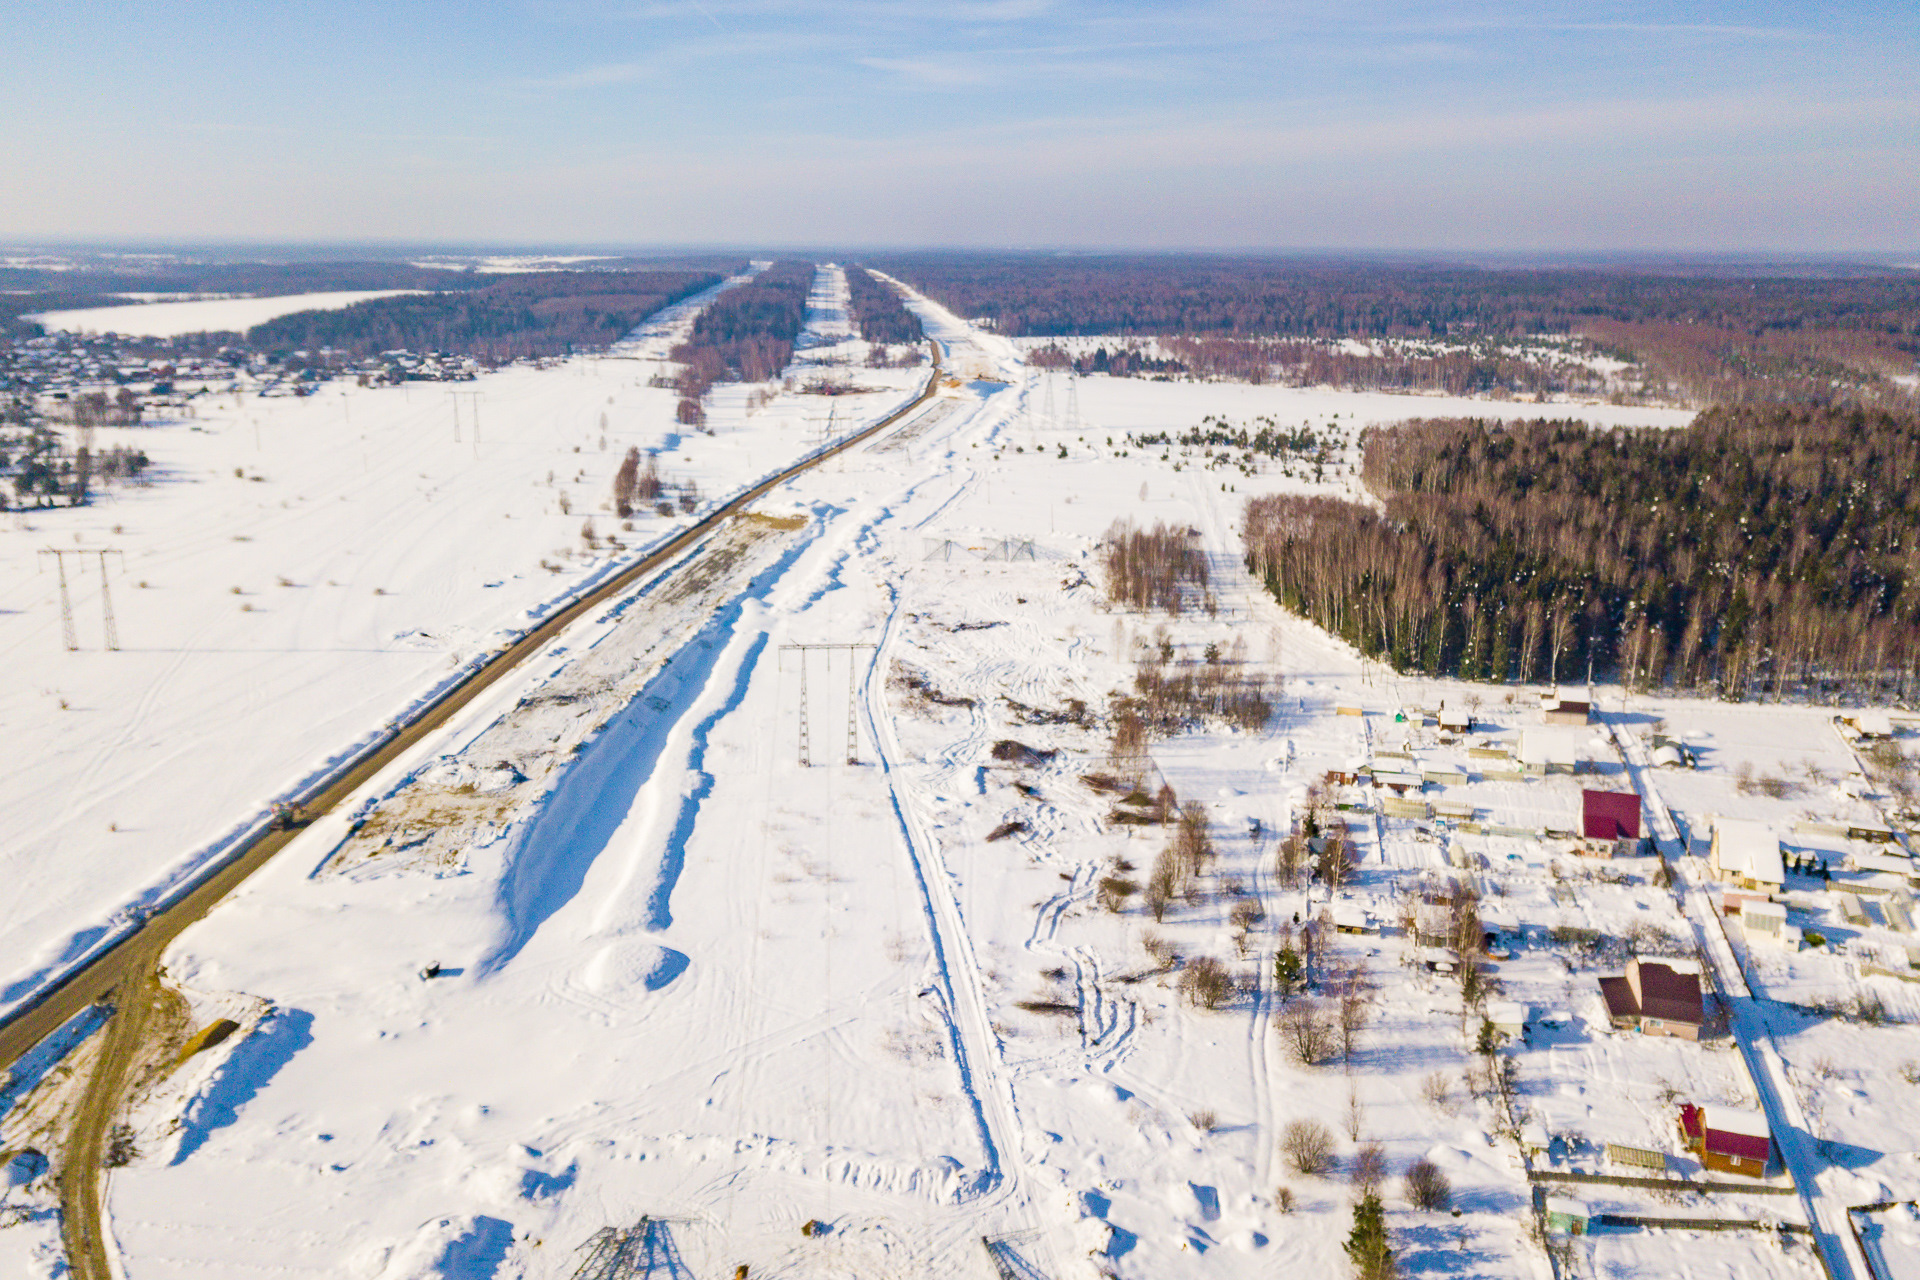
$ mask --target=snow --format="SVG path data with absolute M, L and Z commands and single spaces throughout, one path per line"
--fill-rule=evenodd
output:
M 46 329 L 85 333 L 116 333 L 129 336 L 170 337 L 199 332 L 244 331 L 282 316 L 304 311 L 341 309 L 362 301 L 422 292 L 418 290 L 320 291 L 300 294 L 187 301 L 148 301 L 129 305 L 46 312 L 22 318 L 41 323 Z
M 15 902 L 0 925 L 0 1008 L 10 1006 L 155 903 L 257 821 L 270 799 L 293 790 L 469 663 L 515 638 L 533 618 L 683 526 L 692 516 L 639 514 L 628 532 L 606 511 L 613 473 L 628 446 L 656 453 L 664 476 L 695 481 L 707 495 L 735 488 L 819 442 L 817 397 L 783 395 L 749 413 L 743 387 L 716 391 L 710 436 L 673 425 L 674 392 L 646 385 L 696 300 L 605 358 L 576 360 L 561 369 L 508 368 L 459 387 L 479 393 L 477 435 L 472 399 L 457 404 L 438 383 L 361 390 L 336 384 L 305 400 L 223 393 L 196 400 L 197 416 L 145 428 L 100 431 L 100 444 L 142 447 L 156 460 L 149 485 L 115 488 L 90 507 L 14 513 L 0 560 L 0 651 L 17 676 L 0 693 L 0 718 L 38 747 L 0 778 L 0 808 L 38 815 L 0 849 L 0 868 Z M 99 557 L 65 560 L 81 650 L 62 650 L 58 581 L 44 547 L 118 549 L 105 566 L 122 650 L 104 652 Z M 909 396 L 925 372 L 860 371 L 872 394 L 836 397 L 842 430 L 871 421 Z M 590 549 L 579 535 L 591 524 L 599 545 Z
M 1535 1193 L 1512 1129 L 1542 1135 L 1535 1172 L 1603 1174 L 1606 1142 L 1660 1152 L 1673 1179 L 1702 1175 L 1674 1131 L 1677 1103 L 1766 1108 L 1820 1209 L 1920 1190 L 1920 1108 L 1899 1064 L 1920 1059 L 1920 1026 L 1870 1027 L 1787 1002 L 1854 989 L 1842 955 L 1775 948 L 1739 959 L 1761 1001 L 1739 1006 L 1756 1052 L 1611 1030 L 1596 986 L 1628 953 L 1681 956 L 1701 940 L 1737 975 L 1698 856 L 1684 859 L 1680 896 L 1656 885 L 1655 858 L 1585 859 L 1571 841 L 1584 784 L 1642 788 L 1650 829 L 1671 855 L 1716 812 L 1741 812 L 1778 830 L 1879 812 L 1813 783 L 1859 767 L 1822 710 L 1599 694 L 1600 724 L 1569 732 L 1601 780 L 1496 769 L 1539 718 L 1533 694 L 1392 676 L 1273 605 L 1238 565 L 1239 504 L 1262 491 L 1354 491 L 1348 452 L 1321 479 L 1120 444 L 1127 432 L 1186 429 L 1208 413 L 1352 428 L 1417 412 L 1536 413 L 1535 407 L 1268 387 L 1087 378 L 1049 393 L 1009 342 L 917 303 L 949 354 L 940 397 L 891 434 L 803 475 L 609 608 L 597 610 L 315 825 L 165 958 L 199 1025 L 228 1016 L 245 1029 L 179 1071 L 135 1112 L 141 1155 L 111 1179 L 112 1230 L 131 1278 L 257 1275 L 569 1277 L 597 1231 L 657 1218 L 694 1275 L 988 1275 L 983 1236 L 1049 1278 L 1343 1275 L 1355 1131 L 1386 1148 L 1388 1221 L 1405 1271 L 1529 1279 L 1548 1270 L 1523 1234 Z M 815 396 L 716 391 L 710 437 L 672 426 L 673 393 L 645 385 L 696 301 L 608 357 L 493 373 L 459 444 L 443 388 L 329 391 L 308 401 L 206 402 L 198 420 L 139 432 L 161 479 L 82 512 L 35 512 L 0 564 L 0 644 L 15 670 L 0 716 L 46 750 L 0 780 L 0 805 L 36 818 L 3 864 L 26 904 L 0 925 L 13 1002 L 204 859 L 273 796 L 680 521 L 648 515 L 623 532 L 598 507 L 629 443 L 716 496 L 805 451 L 828 415 Z M 1261 733 L 1202 727 L 1154 743 L 1150 779 L 1202 807 L 1218 854 L 1203 897 L 1152 916 L 1098 906 L 1103 877 L 1143 878 L 1167 835 L 1123 821 L 1085 776 L 1110 768 L 1107 736 L 1070 710 L 1100 711 L 1161 634 L 1184 657 L 1243 638 L 1249 668 L 1276 680 L 1276 713 Z M 1516 1112 L 1465 1090 L 1480 1016 L 1399 929 L 1399 899 L 1444 877 L 1474 885 L 1502 930 L 1495 1017 L 1540 1013 L 1511 1046 Z M 1282 929 L 1321 914 L 1384 927 L 1332 939 L 1333 968 L 1364 971 L 1376 995 L 1350 1064 L 1297 1065 L 1274 1030 L 1285 1005 L 1270 976 Z M 1358 867 L 1339 893 L 1279 884 L 1273 851 L 1326 771 L 1395 752 L 1428 775 L 1408 797 L 1466 809 L 1472 819 L 1393 818 L 1373 788 L 1335 788 Z M 1583 1275 L 1817 1275 L 1804 1236 L 1605 1227 L 1575 1243 Z M 1116 515 L 1196 529 L 1210 557 L 1219 614 L 1137 615 L 1104 603 L 1096 546 Z M 871 421 L 912 394 L 925 371 L 865 369 L 834 269 L 822 273 L 798 380 L 829 370 L 876 391 L 834 400 L 837 425 Z M 1804 1221 L 1808 1202 L 1776 1179 L 1734 1195 L 1545 1183 L 1603 1213 Z M 78 578 L 83 652 L 61 651 L 53 585 L 33 551 L 114 543 L 128 554 L 114 593 L 125 650 L 98 653 L 97 588 Z M 1216 1011 L 1186 1005 L 1159 948 L 1224 963 L 1238 987 Z M 1790 876 L 1790 917 L 1845 939 L 1892 945 L 1883 925 L 1839 927 L 1834 888 Z M 1302 1118 L 1330 1126 L 1338 1164 L 1328 1177 L 1290 1170 L 1276 1139 Z M 44 1218 L 0 1235 L 0 1268 L 51 1275 L 56 1226 Z M 1424 1157 L 1452 1179 L 1459 1216 L 1409 1205 L 1398 1175 Z M 1702 752 L 1699 771 L 1652 768 L 1644 739 L 1658 721 Z M 1740 790 L 1739 762 L 1810 779 L 1775 795 Z M 1444 738 L 1416 710 L 1471 706 L 1475 734 Z M 1239 896 L 1263 910 L 1241 946 L 1228 907 Z M 1670 424 L 1675 411 L 1618 408 L 1614 420 Z M 586 515 L 625 548 L 584 547 Z M 1908 983 L 1871 978 L 1897 1014 Z

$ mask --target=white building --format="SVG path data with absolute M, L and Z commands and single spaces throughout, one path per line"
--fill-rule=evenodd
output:
M 1720 880 L 1753 890 L 1775 892 L 1784 888 L 1785 870 L 1778 839 L 1765 824 L 1754 820 L 1719 817 L 1715 819 L 1709 857 L 1709 867 Z

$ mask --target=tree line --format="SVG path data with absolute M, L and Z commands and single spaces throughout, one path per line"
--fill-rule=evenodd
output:
M 797 260 L 780 260 L 745 284 L 724 291 L 696 318 L 687 340 L 674 348 L 669 357 L 683 366 L 675 382 L 683 397 L 681 421 L 699 421 L 699 401 L 714 384 L 725 381 L 762 382 L 778 377 L 791 360 L 796 339 L 804 323 L 807 299 L 815 275 L 813 264 Z
M 1199 376 L 1244 376 L 1279 364 L 1304 381 L 1464 391 L 1501 384 L 1523 391 L 1575 390 L 1593 375 L 1564 364 L 1535 375 L 1484 351 L 1404 360 L 1267 344 L 1268 339 L 1433 338 L 1465 343 L 1538 334 L 1582 335 L 1642 362 L 1656 382 L 1695 402 L 1874 401 L 1896 394 L 1885 375 L 1911 372 L 1920 353 L 1920 278 L 1862 267 L 1824 278 L 1778 274 L 1682 275 L 1620 269 L 1484 269 L 1460 266 L 1162 255 L 1064 258 L 1036 255 L 926 254 L 887 259 L 879 265 L 966 316 L 979 318 L 1003 334 L 1026 336 L 1098 334 L 1239 340 L 1177 349 L 1171 357 Z M 1149 358 L 1109 352 L 1108 359 L 1136 372 Z
M 1596 429 L 1567 421 L 1422 420 L 1366 434 L 1362 472 L 1381 509 L 1319 496 L 1275 495 L 1248 502 L 1242 535 L 1248 565 L 1284 605 L 1397 669 L 1494 681 L 1534 681 L 1595 670 L 1634 687 L 1711 690 L 1728 697 L 1835 696 L 1905 699 L 1920 677 L 1920 417 L 1857 408 L 1732 406 L 1706 411 L 1684 429 Z
M 338 310 L 298 312 L 249 329 L 245 341 L 254 348 L 280 352 L 326 348 L 360 359 L 393 349 L 468 355 L 493 364 L 526 357 L 563 355 L 579 348 L 604 347 L 620 339 L 656 312 L 720 282 L 716 274 L 687 270 L 627 272 L 542 272 L 485 277 L 488 283 L 459 291 L 371 299 Z
M 867 269 L 856 267 L 846 270 L 853 320 L 860 337 L 870 343 L 885 345 L 917 344 L 924 337 L 920 319 L 905 307 L 900 293 L 890 285 L 884 284 Z

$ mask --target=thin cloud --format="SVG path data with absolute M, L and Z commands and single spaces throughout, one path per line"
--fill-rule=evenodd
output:
M 619 63 L 593 66 L 560 76 L 525 80 L 521 82 L 526 88 L 561 90 L 592 88 L 631 83 L 652 77 L 651 67 L 638 63 Z
M 984 83 L 989 77 L 982 68 L 952 60 L 914 59 L 862 57 L 857 62 L 871 69 L 890 73 L 929 87 L 949 88 L 968 87 Z

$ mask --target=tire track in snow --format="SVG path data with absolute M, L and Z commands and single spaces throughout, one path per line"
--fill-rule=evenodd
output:
M 971 1188 L 974 1199 L 989 1196 L 1002 1203 L 1018 1193 L 1022 1183 L 1023 1159 L 1013 1098 L 987 1008 L 980 967 L 963 921 L 951 878 L 932 835 L 897 781 L 902 756 L 883 702 L 885 682 L 874 677 L 887 669 L 902 620 L 898 587 L 891 587 L 893 601 L 882 637 L 864 683 L 863 700 L 867 727 L 888 785 L 889 802 L 902 835 L 920 894 L 938 980 L 936 988 L 956 1068 L 972 1109 L 987 1163 Z M 979 716 L 975 716 L 974 737 L 984 741 Z

